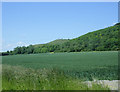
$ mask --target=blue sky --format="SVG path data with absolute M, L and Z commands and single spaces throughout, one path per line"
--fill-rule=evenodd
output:
M 9 3 L 3 3 L 2 6 L 2 34 L 3 46 L 2 50 L 4 51 L 11 50 L 17 46 L 21 46 L 25 45 L 26 46 L 32 44 L 41 44 L 46 43 L 52 41 L 56 39 L 70 39 L 78 37 L 86 33 L 100 29 L 110 26 L 111 26 L 118 22 L 118 3 L 116 2 L 108 2 L 104 3 L 96 2 L 82 3 L 84 2 L 74 3 L 75 2 L 67 3 L 69 2 L 59 3 L 49 2 L 45 3 L 39 2 L 33 3 L 35 2 L 27 3 L 23 2 L 19 3 L 7 2 Z

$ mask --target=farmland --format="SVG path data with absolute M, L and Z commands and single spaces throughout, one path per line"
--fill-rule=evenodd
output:
M 81 82 L 82 81 L 91 81 L 95 79 L 100 80 L 117 80 L 118 78 L 118 52 L 116 51 L 101 51 L 97 52 L 91 52 L 63 53 L 49 53 L 33 54 L 4 56 L 2 57 L 3 71 L 3 75 L 2 73 L 3 78 L 2 80 L 3 86 L 3 90 L 12 90 L 10 89 L 17 90 L 33 89 L 38 90 L 38 89 L 45 90 L 49 90 L 49 89 L 53 90 L 57 89 L 64 90 L 68 90 L 72 89 L 77 90 L 79 89 L 84 90 L 108 90 L 108 88 L 106 87 L 101 87 L 103 86 L 97 84 L 93 84 L 92 88 L 87 88 L 89 87 Z
M 2 58 L 3 60 L 2 64 L 5 65 L 16 66 L 26 68 L 35 69 L 33 70 L 44 69 L 49 69 L 47 70 L 53 69 L 55 70 L 64 72 L 64 74 L 72 77 L 79 78 L 85 80 L 93 80 L 95 77 L 95 79 L 104 80 L 117 80 L 118 78 L 117 74 L 118 72 L 118 52 L 116 51 L 102 51 L 98 52 L 88 52 L 70 53 L 47 53 L 35 54 L 17 55 L 9 56 L 5 56 Z

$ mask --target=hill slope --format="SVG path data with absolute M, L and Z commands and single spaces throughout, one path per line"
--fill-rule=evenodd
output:
M 103 29 L 88 33 L 77 38 L 70 40 L 66 45 L 66 47 L 70 48 L 74 48 L 74 51 L 99 51 L 103 50 L 101 51 L 107 50 L 105 51 L 114 50 L 118 50 L 118 46 L 120 46 L 118 42 L 118 33 L 120 29 L 120 24 L 116 24 L 116 25 Z
M 46 44 L 51 45 L 60 45 L 64 43 L 69 41 L 69 39 L 59 39 L 52 41 Z
M 56 39 L 56 40 L 46 43 L 48 45 L 60 45 L 64 43 L 69 41 L 69 39 Z M 36 47 L 39 47 L 44 45 L 46 44 L 37 44 L 32 46 Z
M 92 32 L 90 32 L 77 38 L 73 39 L 59 39 L 45 44 L 31 45 L 27 47 L 23 46 L 24 47 L 17 47 L 12 51 L 9 52 L 9 51 L 6 53 L 13 54 L 23 54 L 28 53 L 26 54 L 34 53 L 38 53 L 55 52 L 72 52 L 89 51 L 114 51 L 118 50 L 118 48 L 120 45 L 118 38 L 118 33 L 120 29 L 120 23 L 118 23 L 113 26 L 103 29 Z

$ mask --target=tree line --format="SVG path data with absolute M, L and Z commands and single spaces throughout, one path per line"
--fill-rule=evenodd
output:
M 40 53 L 57 52 L 73 52 L 90 51 L 115 51 L 119 50 L 120 44 L 119 39 L 120 41 L 119 35 L 120 27 L 120 23 L 117 23 L 116 25 L 103 29 L 92 32 L 90 32 L 77 38 L 73 39 L 69 39 L 66 41 L 63 40 L 65 39 L 59 40 L 62 42 L 56 41 L 54 41 L 54 44 L 50 43 L 52 44 L 46 43 L 48 44 L 31 45 L 30 45 L 26 47 L 25 46 L 13 48 L 15 49 L 12 51 L 3 52 L 2 55 L 5 56 L 3 55 L 8 55 L 25 54 L 31 54 Z

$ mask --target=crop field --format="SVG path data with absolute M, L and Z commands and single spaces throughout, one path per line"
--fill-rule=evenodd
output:
M 26 68 L 41 69 L 45 68 L 48 69 L 54 69 L 52 68 L 63 71 L 70 74 L 74 76 L 75 75 L 79 77 L 83 72 L 83 76 L 88 74 L 89 77 L 93 75 L 93 77 L 98 77 L 102 79 L 102 78 L 104 79 L 108 78 L 109 79 L 117 79 L 117 75 L 116 75 L 118 68 L 118 52 L 116 51 L 111 51 L 107 52 L 103 51 L 105 52 L 90 52 L 72 53 L 56 53 L 50 54 L 52 53 L 37 54 L 21 55 L 5 56 L 2 58 L 3 60 L 2 64 L 5 64 L 15 66 L 21 66 Z M 97 76 L 94 76 L 95 75 Z
M 79 87 L 76 84 L 78 80 L 81 81 L 94 80 L 92 79 L 103 80 L 117 80 L 118 78 L 118 52 L 116 51 L 101 51 L 99 52 L 87 52 L 67 53 L 48 53 L 34 54 L 18 55 L 4 56 L 2 57 L 3 71 L 3 88 L 5 89 L 25 89 L 25 83 L 23 86 L 19 86 L 16 84 L 18 79 L 19 79 L 18 85 L 20 82 L 21 84 L 22 85 L 23 78 L 26 83 L 30 81 L 30 80 L 34 80 L 36 81 L 35 83 L 37 83 L 38 81 L 35 80 L 36 76 L 38 76 L 37 78 L 39 79 L 39 75 L 40 76 L 43 76 L 41 77 L 43 81 L 38 83 L 42 83 L 43 84 L 39 84 L 37 87 L 41 85 L 42 85 L 40 89 L 50 89 L 54 86 L 56 88 L 52 88 L 54 89 L 60 88 L 65 89 L 70 89 L 71 87 L 74 89 L 79 89 L 83 87 L 83 89 L 90 89 L 84 86 L 86 85 Z M 52 78 L 58 80 L 58 85 L 63 85 L 62 87 L 56 87 L 56 83 L 54 85 Z M 96 87 L 91 89 L 109 89 L 107 88 L 102 88 L 99 84 L 99 87 L 95 86 Z M 11 88 L 6 88 L 6 85 L 14 85 L 14 84 L 17 86 L 14 86 L 16 88 L 10 87 Z M 71 80 L 71 84 L 72 83 L 70 88 L 66 88 L 68 87 L 64 86 L 70 84 L 68 80 Z M 50 83 L 51 83 L 52 87 L 49 85 L 46 86 L 46 88 L 44 88 L 45 85 Z M 28 78 L 24 76 L 27 76 L 34 79 L 32 79 L 27 80 Z M 69 84 L 64 84 L 64 83 L 59 81 L 63 81 L 65 79 L 65 83 L 67 83 Z M 13 80 L 12 84 L 8 83 Z M 33 84 L 32 82 L 31 85 L 33 87 L 34 82 Z M 35 89 L 38 89 L 40 88 L 37 88 L 35 85 Z M 48 82 L 46 79 L 50 80 L 49 81 L 49 83 Z M 74 88 L 72 87 L 74 84 Z

